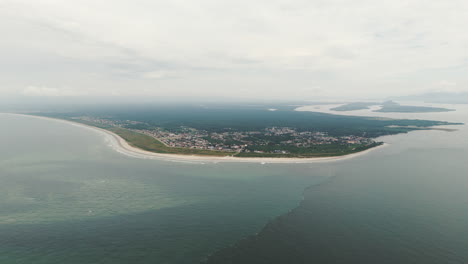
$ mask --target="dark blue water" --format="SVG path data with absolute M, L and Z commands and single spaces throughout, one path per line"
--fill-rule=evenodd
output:
M 344 161 L 335 165 L 335 175 L 324 183 L 308 188 L 305 193 L 305 198 L 299 207 L 269 223 L 258 236 L 239 242 L 236 246 L 220 251 L 212 257 L 209 263 L 269 263 L 332 263 L 336 264 L 363 263 L 405 263 L 437 264 L 444 263 L 468 263 L 468 131 L 465 125 L 455 132 L 433 131 L 424 131 L 390 137 L 383 139 L 391 144 L 385 151 L 357 160 Z M 468 118 L 467 112 L 461 110 L 452 116 L 447 114 L 444 118 L 466 122 Z

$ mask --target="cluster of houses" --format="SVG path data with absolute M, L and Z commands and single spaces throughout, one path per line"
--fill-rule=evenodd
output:
M 366 144 L 370 144 L 374 142 L 373 140 L 365 137 L 351 136 L 335 137 L 329 136 L 324 132 L 313 132 L 307 131 L 299 132 L 292 128 L 286 127 L 275 127 L 267 128 L 261 131 L 237 131 L 213 133 L 188 127 L 181 127 L 177 132 L 165 130 L 161 128 L 156 128 L 152 130 L 135 130 L 139 132 L 154 137 L 168 146 L 173 147 L 191 148 L 232 152 L 243 152 L 266 153 L 259 149 L 255 149 L 255 146 L 275 145 L 269 153 L 287 154 L 289 151 L 282 149 L 281 146 L 291 146 L 307 148 L 316 145 L 330 144 L 337 143 L 343 145 Z
M 372 139 L 364 137 L 354 136 L 351 135 L 338 137 L 330 136 L 325 132 L 307 131 L 297 131 L 296 129 L 288 127 L 271 127 L 258 131 L 243 131 L 211 132 L 188 127 L 181 127 L 176 130 L 167 130 L 163 128 L 143 129 L 130 129 L 131 125 L 141 124 L 141 122 L 128 120 L 120 121 L 88 117 L 79 117 L 81 120 L 103 125 L 123 127 L 152 137 L 171 147 L 201 149 L 217 151 L 234 152 L 245 152 L 286 154 L 290 152 L 286 149 L 291 146 L 295 147 L 304 148 L 327 144 L 356 145 L 366 145 L 374 143 Z M 263 150 L 265 146 L 269 146 L 268 151 Z
M 201 149 L 221 151 L 234 152 L 238 152 L 242 150 L 243 146 L 235 144 L 225 144 L 223 138 L 221 138 L 214 136 L 211 138 L 208 132 L 186 127 L 181 127 L 177 132 L 169 131 L 165 130 L 161 128 L 156 128 L 152 130 L 134 130 L 136 131 L 153 137 L 164 143 L 166 145 L 171 147 L 188 148 Z M 217 143 L 213 142 L 217 140 Z

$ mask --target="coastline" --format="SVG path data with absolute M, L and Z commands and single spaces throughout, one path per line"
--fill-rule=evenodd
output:
M 131 157 L 145 159 L 154 159 L 170 161 L 189 162 L 211 162 L 215 163 L 220 162 L 228 162 L 259 163 L 263 164 L 272 163 L 304 163 L 327 162 L 339 161 L 353 158 L 365 155 L 375 150 L 380 149 L 389 145 L 388 143 L 384 143 L 381 145 L 359 152 L 340 156 L 308 158 L 288 158 L 280 157 L 276 158 L 262 157 L 238 157 L 228 156 L 224 157 L 196 155 L 189 155 L 169 154 L 159 153 L 148 151 L 135 147 L 131 146 L 128 142 L 118 135 L 108 130 L 80 123 L 62 119 L 39 116 L 13 113 L 1 113 L 3 114 L 14 115 L 26 117 L 35 118 L 59 122 L 91 130 L 105 136 L 106 140 L 114 150 L 124 155 Z

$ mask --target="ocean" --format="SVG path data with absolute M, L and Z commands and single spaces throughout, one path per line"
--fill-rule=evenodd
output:
M 129 157 L 115 151 L 103 135 L 90 130 L 54 121 L 11 115 L 0 115 L 0 228 L 0 263 L 198 263 L 220 249 L 228 247 L 242 239 L 260 232 L 265 225 L 274 226 L 294 214 L 301 240 L 291 240 L 295 247 L 310 251 L 307 262 L 336 263 L 373 256 L 371 244 L 382 258 L 388 255 L 399 261 L 409 256 L 407 263 L 423 263 L 429 257 L 441 263 L 461 263 L 468 258 L 468 175 L 468 131 L 465 126 L 457 126 L 458 131 L 420 131 L 382 138 L 388 146 L 354 158 L 340 161 L 304 164 L 288 164 L 181 162 L 162 160 L 148 160 Z M 459 111 L 439 114 L 410 114 L 413 118 L 468 122 L 467 107 L 459 106 Z M 276 250 L 275 254 L 288 256 L 288 250 Z M 269 236 L 269 243 L 275 243 L 275 236 Z M 257 256 L 264 261 L 268 256 Z

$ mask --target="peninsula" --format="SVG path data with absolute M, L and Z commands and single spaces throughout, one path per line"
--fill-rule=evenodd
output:
M 122 112 L 121 110 L 109 109 L 97 111 L 82 111 L 62 113 L 52 112 L 33 113 L 37 115 L 62 119 L 87 125 L 110 131 L 124 140 L 131 146 L 149 152 L 164 154 L 193 155 L 211 157 L 265 158 L 311 158 L 343 156 L 368 150 L 384 144 L 375 140 L 378 136 L 397 134 L 417 130 L 431 129 L 432 126 L 447 125 L 452 123 L 426 120 L 397 120 L 362 117 L 354 117 L 308 112 L 293 111 L 290 107 L 276 106 L 239 107 L 212 105 L 202 107 L 194 106 L 181 108 L 165 107 L 138 109 Z M 269 111 L 273 108 L 278 111 Z

